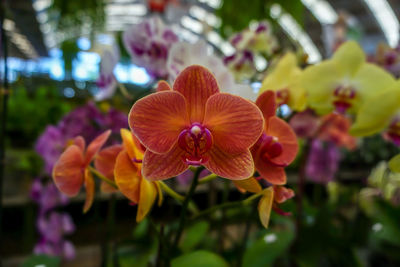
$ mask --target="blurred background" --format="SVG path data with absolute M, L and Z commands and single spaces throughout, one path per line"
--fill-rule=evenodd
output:
M 307 58 L 310 65 L 330 56 L 338 44 L 346 40 L 357 40 L 373 62 L 379 63 L 377 49 L 382 42 L 396 48 L 400 37 L 400 0 L 189 0 L 2 0 L 3 24 L 1 75 L 8 84 L 8 111 L 4 141 L 5 148 L 4 173 L 2 180 L 2 215 L 0 255 L 4 266 L 35 266 L 32 253 L 48 249 L 41 247 L 41 229 L 55 229 L 60 222 L 58 217 L 44 226 L 38 219 L 47 206 L 70 215 L 63 230 L 59 230 L 68 242 L 56 249 L 64 252 L 63 266 L 101 266 L 105 245 L 112 240 L 114 252 L 112 260 L 122 266 L 146 266 L 147 256 L 154 252 L 154 246 L 147 237 L 150 225 L 146 222 L 138 228 L 135 222 L 135 208 L 123 196 L 98 193 L 92 209 L 86 215 L 81 212 L 84 195 L 68 200 L 57 194 L 52 187 L 43 186 L 43 181 L 50 176 L 45 163 L 58 157 L 49 149 L 59 146 L 56 128 L 75 127 L 89 139 L 105 129 L 127 127 L 126 116 L 134 100 L 148 94 L 154 89 L 157 79 L 142 66 L 132 61 L 123 47 L 122 35 L 125 30 L 152 15 L 158 15 L 183 40 L 190 43 L 202 40 L 220 57 L 231 56 L 236 50 L 227 39 L 256 21 L 269 20 L 279 43 L 278 52 L 290 49 Z M 319 166 L 326 171 L 320 178 L 307 177 L 301 226 L 296 228 L 296 203 L 290 200 L 283 208 L 294 213 L 290 218 L 273 214 L 272 221 L 280 222 L 268 230 L 254 230 L 249 246 L 253 249 L 243 257 L 262 259 L 258 264 L 248 260 L 246 266 L 286 265 L 312 266 L 400 266 L 400 197 L 397 183 L 389 198 L 381 197 L 382 193 L 375 188 L 365 194 L 359 193 L 372 183 L 367 182 L 372 170 L 380 161 L 389 159 L 398 152 L 396 147 L 377 136 L 364 139 L 357 149 L 352 151 L 337 149 L 339 156 L 329 154 Z M 231 245 L 240 240 L 245 230 L 247 218 L 257 224 L 257 216 L 248 208 L 249 217 L 244 218 L 238 210 L 224 215 L 228 226 L 223 235 L 204 240 L 199 235 L 220 226 L 207 221 L 193 227 L 194 246 L 216 247 L 227 259 L 236 253 L 238 248 Z M 122 53 L 114 71 L 116 79 L 126 87 L 134 99 L 129 99 L 117 93 L 111 100 L 94 103 L 93 98 L 98 89 L 96 82 L 99 75 L 102 51 L 116 43 Z M 221 181 L 216 181 L 209 187 L 200 188 L 196 200 L 201 208 L 224 199 L 235 200 L 242 197 L 238 191 Z M 154 207 L 153 214 L 157 221 L 162 222 L 179 215 L 179 206 L 173 200 L 166 198 L 166 203 L 160 208 Z M 288 168 L 289 186 L 296 190 L 298 173 L 300 164 L 299 160 Z M 271 63 L 271 57 L 255 57 L 254 63 L 260 77 Z M 185 192 L 187 182 L 171 181 L 178 191 Z M 400 69 L 398 64 L 390 65 L 392 74 L 398 78 Z M 260 87 L 259 79 L 246 81 L 254 88 Z M 54 264 L 53 258 L 46 258 L 49 265 Z M 7 72 L 5 68 L 4 55 L 7 56 Z M 400 57 L 396 54 L 395 62 L 400 62 Z M 49 248 L 49 254 L 58 254 Z

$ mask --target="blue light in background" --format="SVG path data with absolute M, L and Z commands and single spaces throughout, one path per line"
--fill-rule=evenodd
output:
M 81 38 L 77 39 L 77 45 L 79 49 L 84 50 L 89 50 L 91 47 L 91 41 L 86 37 L 79 37 Z

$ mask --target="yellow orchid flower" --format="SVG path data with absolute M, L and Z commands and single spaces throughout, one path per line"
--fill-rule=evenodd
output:
M 400 81 L 396 81 L 389 89 L 385 90 L 367 101 L 362 105 L 357 114 L 355 122 L 350 130 L 350 134 L 357 136 L 366 136 L 375 134 L 382 131 L 386 131 L 386 136 L 393 141 L 396 145 L 400 145 Z
M 279 105 L 286 104 L 294 110 L 301 111 L 305 109 L 306 105 L 306 96 L 304 88 L 300 85 L 300 79 L 302 71 L 297 65 L 297 59 L 295 54 L 289 52 L 284 55 L 277 64 L 275 68 L 264 80 L 260 89 L 260 94 L 268 90 L 276 91 L 277 102 Z
M 131 201 L 138 204 L 138 209 L 136 219 L 139 223 L 148 213 L 152 207 L 158 194 L 159 197 L 159 207 L 162 202 L 162 193 L 158 182 L 153 182 L 149 181 L 142 176 L 141 168 L 144 151 L 139 142 L 128 129 L 121 129 L 121 134 L 124 149 L 120 152 L 116 160 L 114 172 L 115 181 L 120 191 Z
M 335 109 L 341 113 L 348 112 L 352 114 L 356 113 L 364 102 L 386 89 L 394 83 L 394 78 L 387 72 L 381 68 L 373 64 L 366 62 L 366 57 L 360 46 L 355 41 L 348 41 L 340 46 L 331 59 L 305 69 L 301 78 L 301 83 L 307 93 L 307 100 L 309 105 L 318 113 L 323 115 L 329 113 Z

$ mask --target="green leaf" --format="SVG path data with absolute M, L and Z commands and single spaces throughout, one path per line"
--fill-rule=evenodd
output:
M 277 258 L 284 253 L 291 243 L 294 238 L 294 233 L 291 228 L 284 231 L 279 232 L 270 231 L 260 239 L 253 243 L 246 251 L 244 255 L 243 262 L 243 267 L 263 267 L 272 265 Z
M 200 221 L 189 227 L 186 231 L 185 235 L 180 244 L 180 247 L 183 252 L 188 252 L 194 248 L 203 240 L 207 233 L 209 228 L 209 224 L 208 223 L 204 221 Z
M 171 263 L 171 267 L 188 267 L 186 266 L 195 267 L 205 267 L 203 266 L 212 267 L 228 267 L 228 263 L 221 257 L 218 255 L 208 251 L 202 250 L 197 250 L 199 251 L 192 252 L 188 254 L 185 254 L 173 259 Z
M 36 266 L 47 267 L 56 267 L 60 266 L 60 259 L 57 257 L 53 257 L 45 255 L 33 255 L 30 257 L 22 263 L 21 267 L 32 267 Z

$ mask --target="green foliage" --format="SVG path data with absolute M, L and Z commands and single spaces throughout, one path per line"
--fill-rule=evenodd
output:
M 216 254 L 213 253 L 208 251 L 203 250 L 199 250 L 191 253 L 185 254 L 184 254 L 172 260 L 171 265 L 173 267 L 188 267 L 186 266 L 195 267 L 205 267 L 203 266 L 212 267 L 227 267 L 228 263 L 222 258 Z
M 303 17 L 304 7 L 300 0 L 252 0 L 251 2 L 240 0 L 230 0 L 228 1 L 224 1 L 220 9 L 217 10 L 217 15 L 221 18 L 222 22 L 221 27 L 223 36 L 228 37 L 235 32 L 240 31 L 247 27 L 251 21 L 257 20 L 257 21 L 266 19 L 273 20 L 270 15 L 269 11 L 272 4 L 277 3 L 287 12 L 292 15 L 297 22 L 301 25 L 303 25 Z M 238 13 L 240 10 L 240 16 Z
M 263 267 L 272 265 L 278 257 L 282 256 L 288 249 L 292 242 L 294 238 L 294 226 L 287 220 L 287 225 L 281 229 L 279 228 L 269 230 L 266 234 L 264 230 L 264 235 L 249 246 L 244 255 L 243 263 L 243 267 Z
M 30 257 L 21 264 L 21 267 L 32 267 L 36 266 L 51 267 L 56 267 L 60 266 L 60 259 L 57 257 L 53 257 L 45 255 L 33 255 Z
M 207 222 L 203 221 L 199 221 L 191 226 L 186 230 L 185 235 L 182 240 L 180 244 L 180 248 L 183 252 L 187 252 L 192 250 L 193 249 L 205 238 L 207 233 L 209 229 L 209 225 Z
M 48 86 L 42 86 L 37 89 L 31 94 L 27 92 L 26 88 L 22 86 L 18 86 L 13 92 L 9 99 L 7 129 L 8 133 L 7 136 L 12 137 L 11 141 L 14 146 L 23 146 L 31 147 L 33 143 L 48 124 L 56 124 L 63 115 L 71 109 L 71 105 L 64 100 L 59 94 L 56 87 Z

